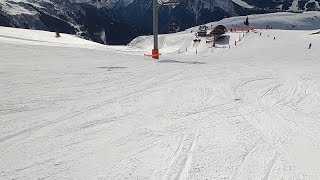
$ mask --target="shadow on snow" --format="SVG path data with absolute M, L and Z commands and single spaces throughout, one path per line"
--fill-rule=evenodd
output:
M 189 61 L 184 61 L 170 60 L 161 60 L 157 62 L 160 63 L 174 63 L 189 64 L 204 64 L 206 63 L 193 61 L 187 62 Z

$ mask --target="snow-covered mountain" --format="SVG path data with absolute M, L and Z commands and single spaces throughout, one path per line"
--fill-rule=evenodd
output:
M 179 0 L 183 3 L 187 3 L 189 7 L 193 9 L 195 13 L 202 9 L 212 9 L 212 7 L 218 7 L 223 9 L 228 12 L 234 12 L 234 4 L 238 5 L 244 8 L 265 8 L 269 9 L 290 10 L 315 10 L 320 8 L 319 4 L 319 0 Z M 144 0 L 102 0 L 101 3 L 102 4 L 110 7 L 127 6 L 131 4 L 136 4 Z M 170 0 L 159 0 L 159 2 L 164 2 Z M 85 3 L 85 0 L 81 1 Z
M 111 5 L 106 3 L 104 5 L 98 6 L 89 2 L 84 1 L 62 0 L 6 0 L 0 2 L 0 25 L 5 26 L 52 31 L 56 31 L 73 34 L 76 34 L 82 37 L 104 44 L 126 44 L 133 38 L 141 34 L 145 33 L 142 29 L 132 24 L 118 16 L 111 8 Z
M 53 0 L 0 0 L 0 25 L 6 26 L 53 31 L 58 31 L 76 34 L 83 37 L 100 43 L 109 44 L 126 44 L 135 37 L 142 34 L 148 34 L 152 33 L 152 0 Z M 313 0 L 291 0 L 287 1 L 269 0 L 181 0 L 181 3 L 173 9 L 167 7 L 161 6 L 160 11 L 160 32 L 164 33 L 168 32 L 168 25 L 172 17 L 180 26 L 182 30 L 193 26 L 214 21 L 220 20 L 227 17 L 260 13 L 273 12 L 280 10 L 306 10 L 319 9 L 319 1 Z

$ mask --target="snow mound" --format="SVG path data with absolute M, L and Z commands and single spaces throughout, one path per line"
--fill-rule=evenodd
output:
M 27 44 L 32 45 L 58 46 L 73 47 L 94 48 L 99 48 L 106 47 L 102 45 L 91 41 L 80 38 L 74 35 L 72 35 L 61 33 L 60 34 L 61 37 L 56 37 L 56 33 L 54 32 L 43 31 L 37 30 L 32 30 L 16 28 L 0 27 L 0 38 L 2 42 L 11 43 Z
M 320 11 L 313 11 L 315 12 L 293 13 L 286 13 L 286 12 L 266 14 L 256 15 L 248 15 L 249 19 L 250 27 L 258 29 L 264 29 L 268 26 L 274 29 L 291 30 L 313 30 L 320 29 Z M 216 22 L 206 24 L 208 25 L 216 25 L 220 24 L 224 25 L 228 28 L 247 28 L 247 26 L 243 23 L 247 16 L 241 17 L 242 16 L 238 17 L 229 18 Z M 190 28 L 193 29 L 195 28 Z

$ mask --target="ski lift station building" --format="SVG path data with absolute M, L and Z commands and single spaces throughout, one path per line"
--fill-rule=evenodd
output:
M 205 25 L 201 25 L 198 30 L 197 33 L 199 37 L 214 37 L 214 39 L 217 39 L 224 34 L 227 33 L 227 28 L 225 26 L 221 25 L 219 25 L 212 29 L 212 31 L 209 31 L 209 28 L 206 26 Z
M 227 33 L 227 29 L 226 27 L 222 25 L 219 25 L 217 26 L 211 31 L 209 35 L 212 37 L 214 37 L 214 39 L 218 39 L 220 37 L 224 34 Z

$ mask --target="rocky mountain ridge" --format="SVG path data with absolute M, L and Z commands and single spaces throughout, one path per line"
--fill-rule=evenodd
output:
M 135 37 L 140 35 L 152 33 L 152 0 L 0 0 L 0 25 L 21 28 L 63 32 L 77 35 L 93 41 L 105 44 L 127 44 Z M 220 20 L 227 17 L 252 14 L 265 13 L 288 10 L 293 11 L 315 10 L 319 8 L 319 4 L 320 0 L 291 0 L 287 1 L 269 0 L 181 0 L 180 4 L 174 8 L 163 6 L 160 7 L 159 14 L 160 33 L 168 33 L 168 25 L 174 21 L 179 25 L 181 30 L 197 25 Z

